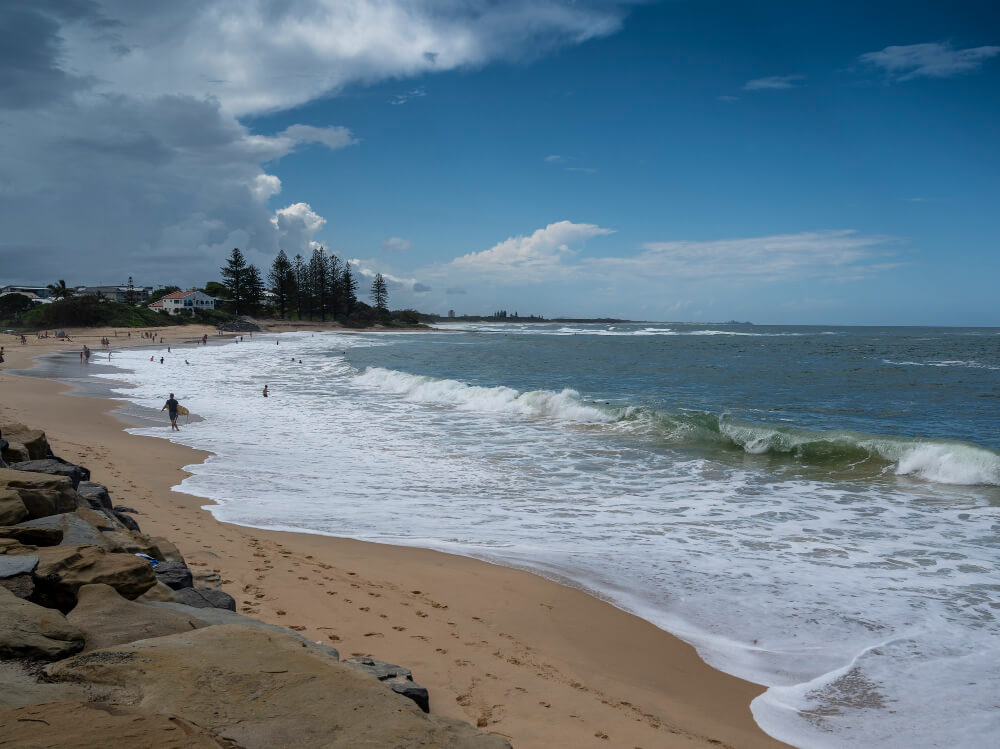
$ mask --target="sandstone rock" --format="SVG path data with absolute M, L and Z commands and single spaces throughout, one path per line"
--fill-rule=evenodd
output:
M 77 488 L 78 494 L 86 499 L 96 509 L 100 509 L 109 511 L 113 509 L 112 503 L 108 489 L 104 485 L 89 481 L 81 481 Z
M 155 747 L 159 749 L 238 749 L 238 745 L 174 715 L 164 715 L 147 709 L 89 702 L 56 702 L 49 704 L 28 706 L 0 714 L 0 745 L 24 747 L 34 749 L 59 749 L 72 746 L 78 749 L 105 749 L 109 747 Z
M 2 457 L 5 464 L 8 465 L 11 463 L 20 462 L 30 459 L 30 453 L 27 447 L 19 442 L 13 441 L 9 442 L 5 440 L 5 445 L 2 452 Z
M 117 687 L 116 701 L 167 714 L 175 714 L 237 742 L 249 749 L 280 746 L 309 747 L 447 747 L 459 749 L 510 747 L 504 739 L 480 733 L 468 724 L 440 717 L 423 715 L 413 703 L 390 692 L 369 676 L 333 660 L 321 650 L 293 637 L 242 626 L 213 626 L 74 656 L 46 668 L 53 678 Z
M 32 545 L 26 545 L 15 539 L 7 538 L 0 538 L 0 555 L 9 555 L 28 554 L 36 550 L 36 547 Z
M 0 427 L 5 439 L 11 444 L 4 453 L 4 457 L 9 463 L 18 462 L 7 455 L 7 451 L 16 445 L 24 451 L 24 457 L 19 460 L 41 460 L 47 458 L 51 452 L 44 433 L 40 430 L 33 430 L 20 423 L 7 423 Z
M 150 606 L 128 600 L 120 596 L 116 590 L 105 584 L 83 585 L 77 593 L 78 601 L 76 606 L 67 616 L 67 621 L 82 632 L 86 641 L 85 651 L 99 649 L 144 639 L 189 631 L 204 626 L 199 620 L 179 612 Z
M 193 577 L 190 569 L 184 564 L 180 562 L 160 562 L 154 569 L 158 581 L 175 590 L 192 587 L 193 583 Z
M 161 537 L 151 537 L 150 541 L 157 548 L 158 554 L 153 554 L 158 560 L 184 563 L 184 559 L 179 550 L 172 542 L 165 538 Z
M 224 609 L 236 612 L 236 603 L 233 597 L 221 590 L 210 588 L 199 588 L 190 587 L 174 590 L 174 601 L 196 608 L 215 608 Z
M 0 713 L 21 707 L 60 701 L 81 701 L 85 699 L 84 690 L 80 685 L 51 683 L 47 681 L 40 681 L 27 664 L 15 661 L 0 661 Z M 0 716 L 0 727 L 6 724 L 4 718 Z M 0 739 L 0 746 L 3 746 L 3 739 Z
M 0 489 L 0 524 L 6 525 L 18 523 L 29 515 L 27 508 L 16 491 L 6 489 Z
M 158 581 L 155 585 L 136 599 L 135 600 L 145 603 L 150 602 L 176 602 L 175 592 L 169 587 Z
M 194 586 L 201 588 L 210 588 L 217 589 L 221 588 L 222 578 L 219 572 L 215 570 L 202 569 L 198 570 L 192 570 Z
M 115 518 L 124 526 L 128 529 L 137 533 L 142 533 L 139 524 L 131 517 L 127 514 L 115 511 L 113 514 Z
M 7 539 L 12 539 L 26 545 L 41 546 L 56 546 L 62 541 L 62 531 L 57 529 L 38 528 L 15 526 L 0 526 L 0 538 Z
M 116 589 L 124 598 L 133 599 L 155 585 L 156 578 L 152 568 L 148 562 L 131 554 L 109 553 L 102 548 L 90 545 L 52 547 L 38 550 L 39 565 L 35 572 L 36 589 L 33 600 L 68 612 L 76 603 L 76 593 L 81 586 L 93 583 L 105 583 Z
M 46 458 L 47 459 L 23 461 L 11 464 L 11 468 L 16 470 L 68 477 L 72 482 L 74 490 L 85 478 L 89 478 L 89 469 L 74 465 L 58 459 Z
M 343 663 L 347 664 L 373 676 L 397 693 L 412 699 L 424 713 L 429 712 L 429 694 L 427 689 L 415 683 L 412 678 L 412 672 L 406 668 L 373 659 L 369 657 L 354 657 L 345 659 Z
M 15 492 L 28 510 L 28 518 L 32 519 L 75 510 L 77 505 L 77 494 L 73 489 L 70 479 L 60 476 L 9 469 L 0 469 L 0 488 Z
M 25 573 L 0 579 L 0 586 L 13 593 L 16 597 L 27 600 L 31 598 L 34 592 L 34 579 L 32 574 Z
M 50 660 L 67 656 L 80 651 L 84 645 L 84 635 L 69 623 L 60 612 L 40 606 L 17 597 L 5 588 L 0 587 L 0 658 L 34 658 Z

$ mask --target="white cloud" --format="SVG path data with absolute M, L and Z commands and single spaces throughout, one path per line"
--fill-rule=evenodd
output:
M 557 163 L 565 161 L 565 157 L 558 155 L 549 155 L 544 158 L 545 163 Z
M 306 250 L 310 250 L 318 245 L 314 238 L 326 223 L 325 219 L 314 211 L 308 203 L 298 202 L 277 210 L 271 220 L 279 236 L 278 245 L 289 253 L 302 252 Z
M 565 261 L 577 253 L 574 247 L 593 237 L 610 234 L 614 231 L 591 224 L 578 224 L 567 221 L 560 221 L 537 230 L 532 235 L 511 237 L 487 250 L 462 256 L 452 261 L 450 267 L 460 272 L 484 276 L 499 275 L 511 280 L 532 281 L 551 280 L 554 274 L 560 273 L 567 268 Z
M 356 144 L 359 142 L 352 134 L 350 130 L 341 126 L 318 127 L 296 124 L 285 129 L 281 135 L 290 138 L 297 143 L 319 143 L 333 150 Z
M 861 280 L 899 265 L 873 262 L 890 254 L 885 245 L 892 241 L 889 237 L 860 234 L 853 230 L 832 230 L 760 237 L 699 241 L 652 242 L 643 244 L 639 253 L 631 257 L 591 259 L 586 263 L 605 272 L 648 277 L 653 276 L 675 279 L 710 279 L 734 282 L 770 282 L 809 278 L 828 280 Z
M 802 74 L 794 74 L 790 75 L 765 77 L 751 80 L 746 82 L 742 88 L 746 91 L 771 90 L 785 90 L 795 88 L 807 77 Z
M 426 96 L 426 90 L 422 88 L 415 88 L 404 93 L 395 95 L 390 101 L 391 104 L 396 105 L 402 105 L 415 98 L 421 98 Z
M 265 202 L 271 197 L 281 192 L 281 182 L 279 178 L 273 175 L 265 174 L 258 174 L 250 187 L 251 192 L 258 201 Z
M 381 246 L 383 250 L 392 251 L 404 251 L 409 250 L 412 246 L 411 240 L 398 237 L 390 237 L 382 242 Z
M 891 77 L 899 81 L 905 81 L 920 77 L 945 78 L 973 71 L 985 61 L 1000 54 L 1000 46 L 984 46 L 955 50 L 950 43 L 940 43 L 936 42 L 901 46 L 889 46 L 880 51 L 862 54 L 859 58 L 861 62 L 881 68 Z

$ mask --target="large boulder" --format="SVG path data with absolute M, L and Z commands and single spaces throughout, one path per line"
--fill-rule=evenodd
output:
M 13 491 L 18 495 L 28 512 L 28 518 L 32 519 L 64 512 L 70 512 L 76 509 L 78 496 L 73 488 L 71 480 L 67 477 L 9 469 L 0 469 L 0 490 Z
M 9 444 L 3 451 L 3 458 L 9 463 L 13 463 L 28 460 L 42 460 L 50 456 L 51 451 L 43 431 L 31 429 L 21 423 L 10 423 L 0 426 L 4 438 Z
M 154 569 L 158 581 L 163 583 L 169 587 L 176 591 L 184 588 L 191 588 L 193 584 L 193 578 L 191 570 L 182 562 L 167 562 L 165 561 L 158 564 Z
M 114 701 L 166 714 L 174 714 L 235 741 L 248 749 L 282 746 L 311 747 L 448 747 L 456 749 L 499 749 L 510 745 L 502 738 L 481 733 L 468 724 L 441 717 L 424 715 L 412 702 L 392 693 L 366 674 L 336 662 L 322 650 L 294 637 L 248 627 L 228 625 L 210 627 L 74 656 L 46 668 L 52 678 L 115 687 Z
M 0 556 L 0 579 L 4 579 L 20 575 L 31 574 L 37 568 L 39 560 L 37 556 L 32 554 L 20 554 L 18 555 L 4 555 Z
M 109 492 L 105 485 L 85 480 L 80 482 L 76 488 L 79 495 L 85 498 L 93 508 L 107 511 L 111 511 L 113 507 Z
M 29 658 L 50 660 L 64 657 L 80 651 L 84 646 L 84 635 L 70 624 L 60 612 L 40 606 L 17 597 L 5 588 L 0 587 L 0 658 Z
M 184 563 L 184 559 L 181 553 L 174 543 L 163 537 L 150 537 L 151 543 L 155 545 L 158 553 L 154 555 L 158 560 Z
M 62 533 L 61 545 L 78 545 L 85 544 L 102 546 L 102 533 L 76 512 L 67 512 L 29 520 L 19 524 L 18 528 L 57 531 Z
M 154 602 L 176 602 L 175 591 L 158 581 L 154 586 L 134 600 L 145 603 Z
M 0 525 L 6 525 L 15 524 L 28 517 L 28 510 L 18 493 L 9 489 L 4 488 L 0 490 Z
M 12 539 L 26 545 L 39 546 L 57 546 L 62 540 L 63 532 L 58 529 L 40 528 L 16 526 L 0 526 L 0 539 Z
M 199 620 L 180 612 L 146 605 L 125 599 L 113 588 L 105 584 L 83 585 L 77 593 L 78 601 L 76 606 L 66 617 L 70 624 L 79 629 L 85 637 L 87 651 L 118 645 L 138 640 L 184 632 L 204 626 Z
M 10 468 L 16 470 L 69 477 L 72 482 L 74 490 L 83 481 L 90 478 L 90 473 L 88 469 L 54 458 L 45 458 L 38 460 L 29 460 L 11 464 Z
M 68 746 L 77 749 L 105 749 L 109 747 L 155 747 L 159 749 L 238 749 L 238 745 L 177 716 L 158 713 L 148 709 L 82 701 L 78 702 L 57 702 L 23 707 L 0 714 L 0 746 L 29 747 L 33 749 L 61 749 Z
M 236 602 L 234 598 L 220 589 L 187 587 L 173 591 L 173 597 L 176 602 L 197 608 L 213 608 L 224 609 L 236 612 Z
M 96 583 L 105 583 L 116 589 L 125 598 L 134 599 L 156 584 L 156 577 L 150 564 L 141 558 L 131 554 L 109 553 L 100 547 L 91 545 L 47 547 L 38 550 L 39 564 L 35 572 L 35 592 L 32 600 L 67 612 L 77 603 L 77 592 L 81 586 Z

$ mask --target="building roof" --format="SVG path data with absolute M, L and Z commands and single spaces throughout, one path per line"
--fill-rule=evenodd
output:
M 151 308 L 156 307 L 163 307 L 163 304 L 162 299 L 160 299 L 146 306 Z
M 196 291 L 192 290 L 190 291 L 178 291 L 165 295 L 160 299 L 180 299 L 196 293 Z

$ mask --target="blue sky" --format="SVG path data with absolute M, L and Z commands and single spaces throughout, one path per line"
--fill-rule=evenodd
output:
M 74 258 L 108 257 L 141 280 L 203 283 L 234 243 L 265 264 L 280 245 L 293 254 L 319 242 L 369 273 L 388 273 L 392 306 L 476 314 L 503 308 L 529 314 L 795 323 L 996 325 L 1000 196 L 1000 14 L 987 3 L 843 3 L 821 8 L 811 3 L 662 3 L 303 2 L 256 5 L 261 22 L 220 40 L 203 23 L 176 26 L 169 50 L 152 32 L 153 21 L 120 3 L 104 2 L 85 33 L 81 19 L 28 4 L 18 21 L 26 27 L 33 12 L 54 23 L 55 51 L 46 72 L 63 72 L 50 85 L 72 89 L 0 117 L 0 127 L 17 129 L 77 106 L 84 131 L 72 139 L 54 129 L 49 137 L 80 145 L 52 165 L 50 183 L 25 170 L 0 189 L 0 218 L 17 226 L 0 244 L 0 259 L 39 246 L 72 272 Z M 39 197 L 64 207 L 65 226 L 40 228 Z M 85 189 L 95 170 L 108 172 L 104 205 Z M 28 263 L 15 280 L 48 280 L 57 270 Z M 95 265 L 88 261 L 76 272 L 81 281 L 98 282 Z M 0 167 L 20 157 L 0 146 Z M 239 9 L 219 1 L 215 20 Z M 108 54 L 101 36 L 128 52 Z M 294 31 L 301 46 L 275 43 Z M 346 6 L 352 11 L 350 25 L 336 14 Z M 304 31 L 293 20 L 314 14 Z

